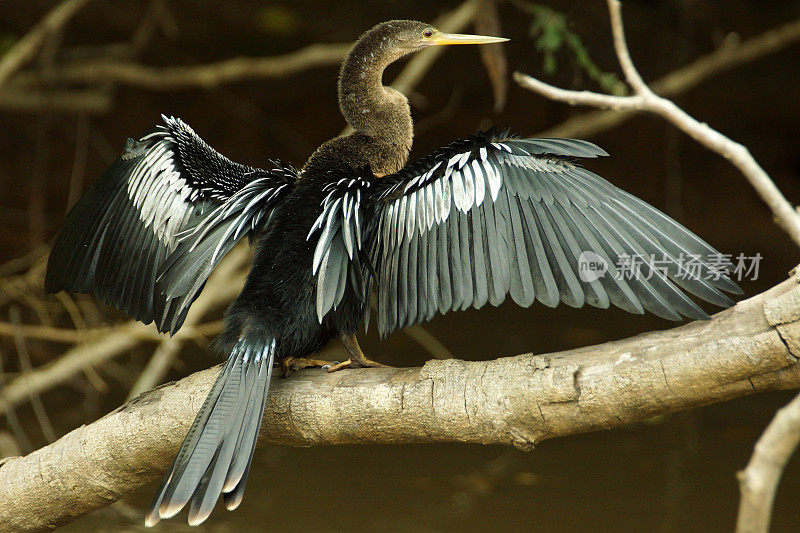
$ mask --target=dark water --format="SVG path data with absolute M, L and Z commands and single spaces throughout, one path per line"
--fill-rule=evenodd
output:
M 353 446 L 304 449 L 268 447 L 258 452 L 242 506 L 233 514 L 219 508 L 202 528 L 209 531 L 433 531 L 732 531 L 739 497 L 735 473 L 746 464 L 755 441 L 777 408 L 789 401 L 789 392 L 751 397 L 661 418 L 631 427 L 544 442 L 530 454 L 495 446 L 455 445 Z M 334 97 L 336 69 L 326 67 L 281 80 L 237 84 L 210 91 L 150 92 L 121 87 L 112 114 L 89 118 L 93 137 L 87 160 L 86 183 L 98 176 L 125 137 L 146 133 L 161 112 L 183 117 L 215 147 L 235 159 L 255 165 L 275 156 L 299 165 L 315 146 L 338 133 L 343 125 Z M 640 117 L 594 139 L 614 156 L 586 166 L 669 213 L 724 252 L 763 255 L 759 279 L 741 284 L 751 296 L 780 281 L 798 261 L 798 251 L 772 222 L 766 209 L 736 169 L 657 119 Z M 214 2 L 185 3 L 175 14 L 181 34 L 177 41 L 161 38 L 142 58 L 152 64 L 204 62 L 239 55 L 260 55 L 289 51 L 310 42 L 347 41 L 374 23 L 391 18 L 433 19 L 450 3 L 410 2 L 265 3 L 235 0 L 221 8 Z M 793 203 L 800 203 L 800 157 L 797 73 L 799 46 L 708 80 L 677 100 L 687 111 L 746 145 Z M 613 311 L 531 308 L 504 307 L 453 314 L 435 320 L 427 327 L 457 358 L 484 359 L 533 351 L 541 353 L 592 344 L 672 326 L 665 321 Z M 415 142 L 414 157 L 479 128 L 495 122 L 529 134 L 558 123 L 575 112 L 512 86 L 505 112 L 493 115 L 489 86 L 475 50 L 457 49 L 445 55 L 418 88 L 414 114 L 421 126 Z M 800 15 L 799 2 L 625 2 L 631 47 L 645 79 L 653 79 L 713 49 L 720 36 L 736 29 L 745 37 Z M 27 206 L 32 154 L 39 125 L 30 115 L 4 113 L 0 141 L 0 256 L 4 260 L 24 254 L 30 246 L 26 227 L 15 214 Z M 101 373 L 113 385 L 110 393 L 85 398 L 86 383 L 48 392 L 44 400 L 61 433 L 97 418 L 120 404 L 126 394 L 120 372 L 133 379 L 150 352 L 148 346 Z M 63 214 L 74 153 L 75 116 L 64 116 L 51 126 L 46 167 L 48 239 Z M 563 86 L 592 86 L 565 55 L 555 78 L 541 74 L 541 56 L 527 37 L 528 20 L 506 4 L 501 9 L 510 66 Z M 74 22 L 66 36 L 68 44 L 110 42 L 129 34 L 145 3 L 132 1 L 99 4 Z M 616 70 L 602 3 L 549 2 L 566 13 L 601 69 Z M 156 488 L 155 483 L 123 502 L 67 526 L 64 531 L 134 531 L 142 529 L 144 510 Z M 791 460 L 777 495 L 773 531 L 800 531 L 800 459 Z M 401 332 L 381 343 L 371 334 L 364 339 L 364 348 L 374 359 L 398 366 L 418 365 L 431 356 Z M 53 2 L 0 2 L 0 24 L 17 35 L 32 24 Z M 279 38 L 256 27 L 258 10 L 267 5 L 290 11 L 301 22 L 293 34 Z M 196 348 L 181 352 L 182 369 L 169 375 L 172 380 L 216 362 Z M 186 531 L 182 516 L 158 525 L 161 531 Z M 58 353 L 33 353 L 34 364 L 43 364 Z M 32 412 L 25 406 L 19 414 L 33 428 Z M 452 116 L 438 115 L 455 96 Z

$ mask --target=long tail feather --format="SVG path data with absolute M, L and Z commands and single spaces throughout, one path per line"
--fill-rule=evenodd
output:
M 160 519 L 172 517 L 190 502 L 189 523 L 195 525 L 202 523 L 210 514 L 221 493 L 228 508 L 233 509 L 240 503 L 256 443 L 274 362 L 275 340 L 259 340 L 258 345 L 244 338 L 237 343 L 200 409 L 179 451 L 169 474 L 165 477 L 145 521 L 146 526 L 155 525 Z

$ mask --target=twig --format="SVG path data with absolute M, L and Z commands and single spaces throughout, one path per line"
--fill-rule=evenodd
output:
M 35 88 L 32 83 L 20 83 L 20 79 L 31 77 L 22 72 L 0 89 L 0 107 L 19 112 L 71 112 L 83 114 L 103 114 L 111 110 L 112 96 L 107 83 L 101 83 L 98 89 L 73 89 L 67 90 L 51 88 Z M 124 42 L 90 47 L 78 46 L 62 51 L 61 57 L 73 60 L 86 56 L 97 57 L 119 56 L 130 60 L 140 53 L 150 41 L 157 28 L 161 27 L 165 33 L 174 33 L 174 24 L 162 0 L 153 0 L 147 12 L 129 40 Z M 54 69 L 41 70 L 37 73 L 38 79 L 53 79 Z
M 30 267 L 48 253 L 49 247 L 45 245 L 41 245 L 22 256 L 10 260 L 4 263 L 0 264 L 0 278 L 15 274 Z
M 345 370 L 332 374 L 312 369 L 301 370 L 287 379 L 276 379 L 272 383 L 261 431 L 261 443 L 303 446 L 340 444 L 461 442 L 506 444 L 528 449 L 545 439 L 625 425 L 662 414 L 765 391 L 800 387 L 800 365 L 793 354 L 800 353 L 799 283 L 795 277 L 706 321 L 699 321 L 670 330 L 556 354 L 511 356 L 491 361 L 432 360 L 420 368 L 378 368 Z M 147 392 L 90 425 L 80 427 L 54 443 L 25 457 L 9 459 L 0 469 L 0 530 L 30 531 L 59 525 L 106 505 L 161 475 L 169 464 L 220 368 L 215 367 Z
M 33 446 L 26 434 L 14 409 L 12 408 L 7 408 L 4 412 L 8 425 L 20 447 L 27 451 L 33 449 Z M 5 385 L 5 370 L 3 365 L 4 355 L 0 352 L 0 385 Z M 0 459 L 0 467 L 3 461 Z
M 753 454 L 746 468 L 738 473 L 741 495 L 741 499 L 736 529 L 736 533 L 766 533 L 769 529 L 775 493 L 785 466 L 797 448 L 800 441 L 800 394 L 778 411 L 756 444 Z
M 4 458 L 9 457 L 22 455 L 24 453 L 21 448 L 21 446 L 16 437 L 14 437 L 13 433 L 5 430 L 0 430 L 0 466 L 4 462 Z
M 0 86 L 4 85 L 7 80 L 28 61 L 33 58 L 39 49 L 46 41 L 49 36 L 61 30 L 64 25 L 90 0 L 66 0 L 54 8 L 32 29 L 5 54 L 0 61 Z
M 29 396 L 34 412 L 43 434 L 48 443 L 54 442 L 56 438 L 55 432 L 40 397 L 37 392 L 31 390 Z M 14 342 L 20 363 L 21 379 L 27 379 L 28 374 L 32 371 L 32 367 L 25 338 L 18 334 L 14 336 Z M 17 306 L 10 306 L 9 313 L 11 323 L 17 325 L 20 323 L 20 314 Z
M 56 294 L 55 296 L 63 306 L 70 318 L 73 324 L 77 330 L 85 330 L 88 328 L 85 320 L 74 300 L 70 294 L 63 292 Z M 52 324 L 44 324 L 44 327 L 52 327 Z
M 628 83 L 636 94 L 642 95 L 651 93 L 650 89 L 641 77 L 634 65 L 630 56 L 625 35 L 621 14 L 621 5 L 619 0 L 607 0 L 607 5 L 609 10 L 611 26 L 615 51 L 626 79 Z
M 53 116 L 52 110 L 45 108 L 36 118 L 37 123 L 36 132 L 35 148 L 32 167 L 32 175 L 29 181 L 29 200 L 28 204 L 29 218 L 29 223 L 28 227 L 31 246 L 37 246 L 44 241 L 46 223 L 45 218 L 45 177 L 51 154 L 51 144 L 49 140 Z M 63 26 L 59 25 L 51 30 L 45 37 L 40 49 L 37 63 L 44 72 L 51 71 L 63 38 Z
M 65 352 L 52 362 L 36 368 L 24 377 L 20 376 L 12 380 L 0 390 L 0 414 L 29 399 L 29 392 L 41 393 L 60 384 L 86 369 L 90 365 L 98 365 L 118 355 L 125 353 L 142 341 L 163 340 L 164 336 L 157 333 L 155 329 L 143 325 L 133 320 L 113 327 L 92 329 L 81 332 L 75 330 L 26 325 L 19 325 L 20 334 L 27 337 L 69 343 L 84 342 Z M 218 333 L 222 328 L 222 321 L 215 321 L 200 326 L 183 328 L 180 334 L 186 339 L 204 338 Z M 6 323 L 0 323 L 0 335 L 13 335 L 13 326 Z
M 150 389 L 159 384 L 167 374 L 184 343 L 184 338 L 169 337 L 162 340 L 158 345 L 151 356 L 143 370 L 142 370 L 126 396 L 126 401 L 128 401 L 145 391 Z
M 504 46 L 481 46 L 479 49 L 482 61 L 491 84 L 494 98 L 494 112 L 498 113 L 502 111 L 506 104 L 508 89 L 508 63 Z M 482 35 L 503 35 L 497 7 L 499 0 L 481 0 L 474 17 L 475 32 Z
M 434 114 L 430 115 L 414 122 L 414 132 L 416 136 L 420 135 L 425 132 L 429 131 L 452 120 L 459 108 L 463 99 L 464 89 L 461 84 L 456 84 L 453 88 L 451 95 L 446 105 Z
M 98 328 L 82 332 L 37 326 L 20 326 L 20 333 L 63 342 L 85 341 L 85 343 L 74 347 L 52 362 L 37 368 L 26 375 L 24 380 L 20 377 L 9 382 L 7 386 L 0 390 L 0 413 L 26 400 L 31 392 L 40 393 L 60 384 L 91 365 L 99 365 L 108 360 L 127 351 L 138 344 L 142 339 L 163 341 L 165 337 L 154 330 L 135 321 L 130 321 L 111 328 Z M 203 315 L 207 310 L 229 301 L 238 291 L 245 277 L 232 275 L 250 258 L 248 246 L 243 242 L 231 251 L 209 280 L 208 285 L 193 305 L 192 313 Z M 221 329 L 221 324 L 213 323 L 204 328 L 185 327 L 179 334 L 182 338 L 194 338 L 216 333 Z M 14 328 L 0 322 L 0 335 L 14 333 Z M 226 278 L 225 282 L 213 281 L 218 277 Z M 218 288 L 208 291 L 209 286 Z M 86 337 L 98 333 L 102 335 Z
M 701 144 L 725 157 L 741 171 L 771 210 L 778 223 L 800 247 L 800 216 L 782 194 L 744 146 L 735 142 L 687 114 L 671 101 L 657 95 L 645 84 L 639 84 L 640 78 L 633 65 L 624 42 L 624 35 L 618 0 L 607 0 L 610 13 L 616 50 L 625 75 L 635 92 L 632 96 L 613 96 L 584 91 L 575 91 L 560 89 L 518 72 L 514 74 L 515 81 L 522 86 L 554 100 L 574 105 L 587 105 L 618 110 L 625 109 L 652 112 L 667 120 Z

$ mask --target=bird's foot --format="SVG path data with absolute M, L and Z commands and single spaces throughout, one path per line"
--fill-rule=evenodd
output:
M 340 339 L 349 356 L 348 360 L 342 362 L 327 368 L 327 372 L 334 372 L 346 368 L 377 367 L 385 367 L 388 366 L 368 359 L 363 353 L 354 335 L 341 335 Z
M 341 365 L 338 361 L 331 361 L 299 357 L 287 357 L 281 361 L 281 366 L 284 373 L 284 377 L 288 377 L 292 373 L 303 368 L 314 367 L 320 367 L 329 371 L 330 368 Z
M 334 372 L 342 369 L 349 368 L 376 367 L 385 367 L 389 366 L 368 359 L 361 354 L 361 358 L 357 360 L 351 359 L 332 365 L 326 368 L 327 372 Z

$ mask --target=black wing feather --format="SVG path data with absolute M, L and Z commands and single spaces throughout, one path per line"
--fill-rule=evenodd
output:
M 741 293 L 729 276 L 733 266 L 719 252 L 663 213 L 576 165 L 574 158 L 606 156 L 605 151 L 586 141 L 563 139 L 516 139 L 503 132 L 491 131 L 460 140 L 397 173 L 371 182 L 365 190 L 374 226 L 384 231 L 369 231 L 371 260 L 376 266 L 379 287 L 378 326 L 381 334 L 428 320 L 437 312 L 501 303 L 507 294 L 524 307 L 536 300 L 553 307 L 560 301 L 577 308 L 586 304 L 600 307 L 617 306 L 636 314 L 647 310 L 666 318 L 704 318 L 708 316 L 683 290 L 714 304 L 727 306 L 733 302 L 721 291 Z M 583 252 L 593 252 L 607 264 L 608 272 L 601 277 L 584 276 L 580 269 Z M 663 257 L 663 269 L 649 263 L 634 264 L 628 277 L 619 268 L 628 256 L 653 256 Z
M 138 142 L 129 140 L 122 154 L 70 211 L 51 251 L 45 282 L 47 292 L 63 290 L 95 294 L 103 301 L 146 323 L 155 322 L 159 330 L 174 333 L 180 328 L 191 304 L 198 295 L 211 272 L 221 259 L 242 236 L 265 223 L 272 208 L 289 189 L 298 175 L 294 169 L 276 161 L 272 170 L 257 169 L 235 163 L 217 153 L 198 137 L 190 127 L 178 119 L 164 117 L 164 124 Z

